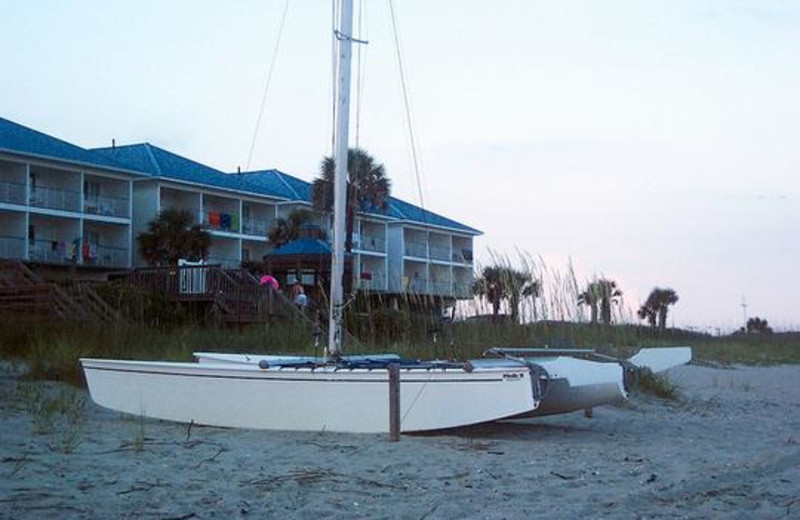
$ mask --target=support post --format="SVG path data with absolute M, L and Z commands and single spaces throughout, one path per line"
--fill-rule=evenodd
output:
M 400 367 L 396 364 L 389 364 L 388 369 L 389 397 L 389 424 L 390 442 L 396 442 L 400 440 Z

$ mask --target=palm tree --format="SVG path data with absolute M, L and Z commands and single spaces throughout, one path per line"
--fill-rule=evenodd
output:
M 676 292 L 670 288 L 661 288 L 657 287 L 652 290 L 644 304 L 640 308 L 637 313 L 640 319 L 646 319 L 651 327 L 658 327 L 660 331 L 665 331 L 669 307 L 677 302 L 679 298 Z
M 504 297 L 501 282 L 501 268 L 496 266 L 488 266 L 483 269 L 481 276 L 476 279 L 473 286 L 473 293 L 477 296 L 484 298 L 492 305 L 493 311 L 493 321 L 497 321 L 499 313 L 500 305 Z
M 538 298 L 540 294 L 540 285 L 539 281 L 534 279 L 531 273 L 526 271 L 520 271 L 510 268 L 505 268 L 503 279 L 504 286 L 506 286 L 512 322 L 519 323 L 520 311 L 520 303 L 525 298 Z
M 304 209 L 295 209 L 286 218 L 280 217 L 276 219 L 274 224 L 267 233 L 267 237 L 269 241 L 278 247 L 298 238 L 303 225 L 311 219 L 311 212 Z
M 746 325 L 746 333 L 768 334 L 772 334 L 773 332 L 772 328 L 768 325 L 768 321 L 766 319 L 762 319 L 758 317 L 748 318 Z
M 141 233 L 136 237 L 141 257 L 151 266 L 177 265 L 179 259 L 183 259 L 196 261 L 206 258 L 212 241 L 210 234 L 200 224 L 193 224 L 193 217 L 191 211 L 169 208 L 164 210 L 154 219 L 148 223 L 148 230 Z
M 584 291 L 578 294 L 577 303 L 580 305 L 587 305 L 590 309 L 590 316 L 591 323 L 597 323 L 598 319 L 598 310 L 599 294 L 597 294 L 597 287 L 591 282 Z
M 609 325 L 612 320 L 611 304 L 618 304 L 623 293 L 617 286 L 615 281 L 603 278 L 590 282 L 585 290 L 578 295 L 578 305 L 589 305 L 591 314 L 591 323 L 598 323 L 598 317 L 602 323 Z
M 532 297 L 537 298 L 540 293 L 540 284 L 538 280 L 534 280 L 531 273 L 504 266 L 488 266 L 483 269 L 481 276 L 474 282 L 473 293 L 477 296 L 484 298 L 492 305 L 494 321 L 498 319 L 501 302 L 506 298 L 509 303 L 509 307 L 512 322 L 516 323 L 520 322 L 520 304 L 524 298 Z
M 348 156 L 348 172 L 346 214 L 346 232 L 345 247 L 347 252 L 352 252 L 352 240 L 355 217 L 357 211 L 364 211 L 372 209 L 387 209 L 391 184 L 387 176 L 383 165 L 376 162 L 374 158 L 364 150 L 359 148 L 349 149 Z M 335 171 L 335 163 L 333 157 L 325 157 L 320 166 L 320 177 L 314 180 L 312 186 L 312 203 L 314 208 L 320 211 L 332 212 L 333 204 L 333 182 Z

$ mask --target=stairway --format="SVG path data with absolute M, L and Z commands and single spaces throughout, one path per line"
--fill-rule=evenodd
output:
M 32 271 L 20 261 L 12 260 L 0 260 L 0 312 L 9 315 L 30 315 L 77 321 L 88 321 L 107 324 L 120 320 L 118 313 L 105 302 L 88 283 L 72 282 L 64 288 L 52 282 L 47 282 Z

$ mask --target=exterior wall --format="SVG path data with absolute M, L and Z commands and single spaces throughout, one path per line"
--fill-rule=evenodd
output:
M 393 293 L 421 294 L 454 298 L 470 298 L 473 281 L 473 262 L 472 258 L 473 236 L 439 229 L 426 229 L 420 226 L 397 223 L 392 223 L 388 225 L 387 238 L 387 258 L 388 292 Z
M 126 268 L 131 266 L 131 236 L 132 218 L 131 211 L 132 176 L 93 168 L 86 168 L 45 160 L 13 156 L 0 156 L 0 257 L 56 265 L 72 264 L 89 267 Z
M 147 229 L 147 224 L 157 216 L 160 210 L 159 189 L 159 182 L 151 180 L 143 180 L 134 182 L 133 189 L 133 216 L 131 248 L 134 250 L 133 259 L 134 266 L 143 266 L 144 262 L 139 255 L 136 243 L 136 237 L 141 233 Z

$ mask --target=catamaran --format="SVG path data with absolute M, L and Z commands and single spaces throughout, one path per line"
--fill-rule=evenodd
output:
M 151 418 L 216 426 L 264 429 L 368 433 L 389 431 L 389 363 L 341 359 L 342 332 L 345 213 L 350 95 L 353 0 L 341 0 L 335 33 L 337 50 L 337 99 L 334 144 L 335 175 L 334 182 L 333 239 L 328 357 L 320 362 L 294 359 L 279 363 L 262 362 L 250 364 L 216 363 L 185 363 L 96 359 L 81 359 L 90 394 L 97 404 L 118 411 Z M 496 420 L 532 412 L 539 404 L 539 377 L 527 365 L 480 366 L 464 363 L 398 361 L 400 373 L 400 431 L 411 432 L 451 428 Z
M 589 410 L 599 406 L 619 404 L 628 398 L 630 386 L 638 371 L 645 369 L 658 373 L 691 362 L 692 350 L 687 346 L 676 347 L 644 348 L 630 359 L 618 359 L 599 354 L 593 349 L 511 348 L 494 348 L 488 350 L 483 358 L 470 360 L 469 364 L 476 368 L 511 368 L 528 367 L 535 384 L 530 387 L 533 400 L 539 405 L 512 418 L 535 417 Z M 194 356 L 200 364 L 263 365 L 289 365 L 297 363 L 322 363 L 324 359 L 307 356 L 244 354 L 205 352 L 195 352 Z M 400 362 L 400 357 L 393 354 L 373 354 L 347 357 L 354 363 L 381 363 Z

